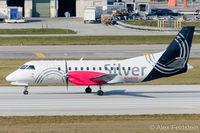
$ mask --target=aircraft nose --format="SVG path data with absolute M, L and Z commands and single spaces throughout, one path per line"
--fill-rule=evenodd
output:
M 11 74 L 7 76 L 6 79 L 6 80 L 10 82 L 14 80 L 13 77 L 13 75 Z

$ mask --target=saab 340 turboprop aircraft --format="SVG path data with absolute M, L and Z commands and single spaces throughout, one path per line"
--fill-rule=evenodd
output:
M 167 77 L 186 72 L 194 67 L 187 64 L 190 53 L 191 46 L 195 27 L 189 26 L 183 28 L 177 35 L 172 42 L 164 52 L 156 53 L 129 59 L 121 60 L 103 60 L 99 61 L 95 60 L 85 61 L 81 60 L 79 61 L 75 60 L 71 61 L 63 60 L 51 61 L 53 60 L 35 61 L 31 61 L 26 63 L 17 70 L 6 77 L 7 82 L 8 80 L 13 85 L 18 85 L 25 86 L 24 94 L 27 95 L 28 93 L 28 83 L 66 83 L 68 87 L 69 82 L 76 85 L 84 86 L 88 86 L 85 90 L 86 93 L 92 93 L 90 86 L 98 85 L 100 89 L 96 92 L 100 97 L 105 93 L 101 90 L 101 86 L 105 84 L 112 84 L 127 83 L 132 82 L 134 83 L 139 82 L 143 82 L 153 80 L 164 77 Z

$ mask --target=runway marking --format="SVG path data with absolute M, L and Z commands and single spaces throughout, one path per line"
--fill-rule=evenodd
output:
M 143 51 L 142 55 L 150 55 L 150 53 L 144 52 Z
M 199 110 L 200 108 L 200 107 L 181 107 L 179 108 L 188 109 L 194 109 Z
M 42 53 L 34 53 L 37 57 L 41 58 L 45 58 L 46 56 Z

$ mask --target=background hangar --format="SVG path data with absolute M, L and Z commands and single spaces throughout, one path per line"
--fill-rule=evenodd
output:
M 14 6 L 18 6 L 23 7 L 23 15 L 25 18 L 36 17 L 64 17 L 64 13 L 67 11 L 70 12 L 71 16 L 82 17 L 84 16 L 84 11 L 85 7 L 92 6 L 96 5 L 107 6 L 107 4 L 114 2 L 114 0 L 0 0 L 0 5 Z M 130 1 L 132 2 L 136 0 L 124 0 L 126 1 Z M 122 0 L 118 0 L 120 1 Z

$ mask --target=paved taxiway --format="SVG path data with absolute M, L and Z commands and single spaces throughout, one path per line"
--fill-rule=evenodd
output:
M 78 33 L 73 35 L 69 34 L 53 35 L 54 36 L 78 36 L 82 35 L 84 36 L 91 35 L 95 36 L 96 35 L 139 35 L 176 35 L 177 33 L 178 32 L 164 31 L 166 32 L 160 31 L 149 31 L 132 29 L 126 28 L 119 26 L 107 26 L 100 24 L 84 24 L 83 19 L 81 18 L 72 17 L 68 19 L 58 17 L 60 18 L 32 18 L 26 19 L 26 23 L 15 23 L 9 24 L 11 23 L 0 23 L 0 29 L 19 29 L 38 28 L 42 28 L 42 24 L 45 28 L 47 23 L 49 29 L 50 28 L 55 28 L 64 29 L 69 28 L 67 29 L 72 29 Z M 20 36 L 53 36 L 51 35 L 15 35 L 12 34 L 8 35 L 0 35 L 1 36 L 7 37 Z
M 139 56 L 144 52 L 153 53 L 159 52 L 165 50 L 169 44 L 157 44 L 155 45 L 79 45 L 59 46 L 50 46 L 52 45 L 46 46 L 0 46 L 0 58 L 6 58 L 4 59 L 15 58 L 38 58 L 37 54 L 35 53 L 42 53 L 44 56 L 41 57 L 52 58 L 82 58 L 80 57 L 89 58 L 129 58 Z M 191 56 L 189 57 L 200 57 L 200 44 L 193 44 L 191 51 Z
M 104 86 L 103 89 L 105 91 L 105 95 L 100 97 L 95 94 L 97 93 L 87 94 L 84 93 L 84 87 L 76 86 L 70 86 L 68 93 L 65 86 L 31 87 L 29 89 L 30 94 L 27 96 L 22 95 L 23 87 L 0 87 L 0 116 L 21 116 L 50 115 L 107 115 L 144 114 L 185 114 L 200 113 L 200 107 L 199 103 L 200 99 L 200 85 L 152 85 L 140 86 L 136 85 L 134 86 Z M 97 86 L 92 88 L 94 92 L 98 90 Z

